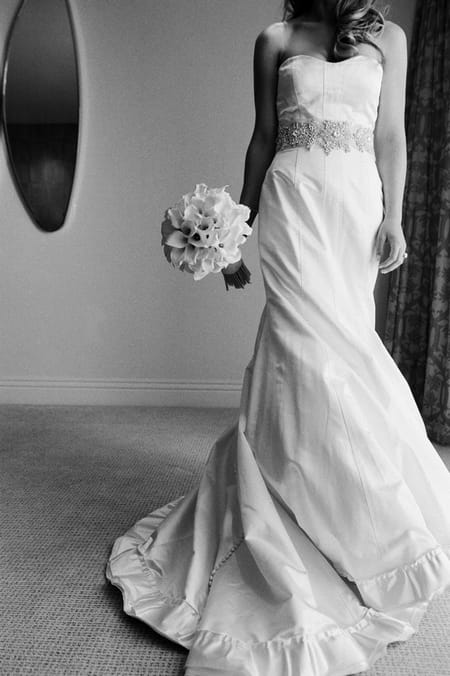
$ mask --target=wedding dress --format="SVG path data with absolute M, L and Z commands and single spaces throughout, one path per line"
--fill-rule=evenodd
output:
M 238 417 L 212 445 L 199 486 L 151 513 L 115 541 L 107 566 L 106 577 L 123 592 L 125 612 L 142 620 L 160 634 L 189 649 L 185 670 L 186 676 L 340 676 L 367 670 L 386 650 L 387 643 L 407 640 L 415 631 L 432 597 L 450 585 L 450 475 L 427 436 L 425 426 L 407 383 L 376 332 L 373 291 L 378 271 L 374 237 L 383 217 L 383 193 L 372 144 L 384 66 L 374 57 L 360 54 L 342 62 L 329 62 L 305 54 L 288 58 L 279 66 L 277 151 L 264 179 L 259 206 L 258 241 L 266 301 L 260 320 L 252 358 L 245 369 Z

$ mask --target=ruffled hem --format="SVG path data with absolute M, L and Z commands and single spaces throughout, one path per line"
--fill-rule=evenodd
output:
M 122 591 L 124 612 L 144 622 L 160 634 L 184 647 L 189 648 L 194 639 L 200 615 L 199 611 L 182 598 L 161 592 L 161 581 L 154 570 L 147 568 L 137 548 L 146 541 L 161 522 L 184 497 L 179 498 L 165 505 L 139 521 L 126 533 L 115 541 L 105 572 L 106 578 Z
M 356 583 L 371 591 L 375 583 L 385 585 L 383 590 L 386 594 L 394 579 L 394 585 L 403 584 L 405 589 L 421 594 L 430 593 L 428 598 L 408 606 L 382 612 L 374 608 L 367 608 L 363 618 L 353 625 L 346 627 L 336 626 L 314 634 L 304 633 L 263 641 L 243 641 L 229 635 L 199 628 L 200 611 L 184 599 L 162 591 L 162 577 L 156 570 L 148 568 L 139 552 L 139 547 L 148 540 L 153 531 L 183 497 L 182 496 L 136 523 L 134 527 L 115 542 L 106 570 L 106 578 L 122 591 L 124 612 L 137 618 L 165 637 L 190 650 L 186 664 L 185 676 L 205 676 L 209 674 L 216 676 L 256 676 L 265 672 L 265 665 L 271 664 L 271 676 L 338 676 L 342 676 L 367 670 L 384 654 L 389 643 L 404 641 L 417 631 L 418 624 L 432 598 L 443 591 L 448 585 L 435 586 L 442 580 L 442 566 L 450 568 L 450 562 L 441 547 L 429 552 L 412 563 L 374 578 Z M 436 572 L 440 565 L 441 575 Z
M 406 641 L 414 632 L 412 627 L 373 609 L 367 609 L 363 618 L 353 626 L 331 629 L 311 635 L 306 634 L 294 635 L 286 639 L 275 639 L 259 642 L 242 642 L 228 635 L 201 630 L 197 634 L 186 663 L 185 676 L 255 676 L 265 673 L 270 663 L 270 676 L 345 676 L 368 670 L 381 657 L 386 653 L 388 644 L 395 641 Z
M 443 593 L 450 585 L 450 547 L 438 546 L 426 552 L 411 563 L 402 566 L 368 579 L 351 580 L 358 586 L 366 605 L 393 614 L 398 618 L 410 622 L 416 631 L 429 603 L 437 596 Z

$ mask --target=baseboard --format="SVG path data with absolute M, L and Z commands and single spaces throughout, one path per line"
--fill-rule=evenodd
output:
M 242 382 L 234 381 L 184 381 L 141 379 L 136 380 L 116 379 L 89 380 L 85 379 L 54 379 L 40 378 L 32 379 L 18 378 L 0 380 L 0 404 L 90 405 L 173 406 L 216 407 L 239 407 Z

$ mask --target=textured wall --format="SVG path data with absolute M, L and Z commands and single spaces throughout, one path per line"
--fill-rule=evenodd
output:
M 7 168 L 3 141 L 0 150 L 1 243 L 0 248 L 0 397 L 1 401 L 53 402 L 237 404 L 243 371 L 250 358 L 264 297 L 257 255 L 256 232 L 245 245 L 245 258 L 253 273 L 253 284 L 244 292 L 226 292 L 221 274 L 198 282 L 170 268 L 162 256 L 158 229 L 164 208 L 199 180 L 214 185 L 229 184 L 232 195 L 238 199 L 241 186 L 244 155 L 253 125 L 252 75 L 251 63 L 254 38 L 263 27 L 279 17 L 281 3 L 270 0 L 188 0 L 144 1 L 97 0 L 93 2 L 71 0 L 79 42 L 82 91 L 81 143 L 72 204 L 64 228 L 53 234 L 41 233 L 30 223 L 17 197 Z M 18 0 L 3 0 L 0 6 L 0 42 L 2 46 Z M 412 6 L 403 2 L 396 20 L 407 23 Z

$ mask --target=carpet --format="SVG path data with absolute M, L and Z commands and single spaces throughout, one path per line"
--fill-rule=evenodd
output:
M 105 580 L 104 569 L 113 541 L 144 515 L 187 492 L 197 484 L 213 440 L 237 417 L 236 409 L 162 408 L 103 406 L 58 406 L 6 405 L 0 407 L 0 538 L 0 573 L 2 584 L 0 599 L 0 673 L 4 676 L 27 674 L 43 676 L 76 675 L 107 676 L 182 676 L 187 651 L 122 612 L 122 594 Z M 371 676 L 450 676 L 450 593 L 433 601 L 416 635 L 405 643 L 389 646 L 387 654 L 366 675 Z M 438 449 L 450 468 L 449 449 Z

